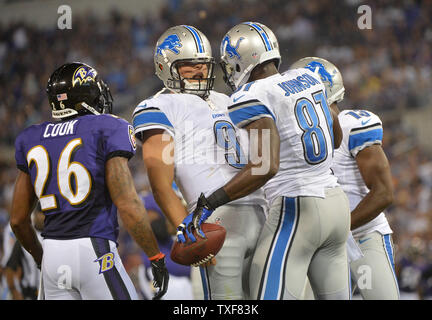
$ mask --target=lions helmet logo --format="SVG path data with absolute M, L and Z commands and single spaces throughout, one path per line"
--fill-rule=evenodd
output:
M 315 73 L 318 73 L 320 76 L 322 81 L 324 82 L 328 82 L 332 88 L 333 84 L 333 78 L 331 74 L 327 71 L 322 63 L 316 61 L 312 61 L 306 66 L 304 67 Z
M 230 37 L 226 35 L 222 42 L 221 47 L 222 45 L 222 50 L 228 54 L 229 58 L 232 58 L 237 57 L 240 61 L 241 57 L 239 53 L 238 54 L 238 49 L 241 41 L 245 39 L 242 37 L 238 39 L 235 46 L 232 46 L 230 41 Z
M 74 87 L 78 82 L 80 85 L 89 81 L 95 81 L 97 74 L 96 70 L 88 66 L 80 66 L 80 67 L 76 69 L 73 75 L 72 82 L 72 86 Z
M 182 46 L 180 39 L 177 34 L 172 34 L 165 38 L 161 44 L 157 46 L 156 56 L 157 55 L 162 55 L 162 51 L 165 50 L 169 50 L 176 54 L 179 54 L 180 52 L 177 48 L 183 47 Z

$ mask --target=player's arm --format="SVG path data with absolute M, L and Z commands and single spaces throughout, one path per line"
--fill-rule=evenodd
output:
M 235 125 L 248 131 L 249 139 L 249 150 L 248 163 L 223 187 L 219 189 L 207 198 L 212 209 L 214 209 L 223 204 L 243 197 L 255 191 L 261 187 L 277 173 L 279 169 L 280 147 L 280 139 L 278 129 L 275 122 L 276 118 L 271 110 L 267 106 L 254 96 L 249 96 L 246 91 L 242 91 L 241 102 L 228 107 L 230 117 Z
M 174 143 L 173 138 L 162 129 L 152 129 L 142 132 L 141 136 L 142 140 L 142 156 L 147 172 L 154 197 L 156 202 L 172 224 L 176 226 L 180 224 L 187 214 L 187 212 L 182 202 L 173 189 L 172 186 L 174 179 Z
M 33 257 L 37 265 L 40 266 L 42 261 L 43 250 L 40 242 L 32 225 L 31 218 L 31 214 L 36 204 L 37 200 L 31 181 L 30 175 L 20 170 L 19 170 L 14 189 L 12 202 L 12 206 L 10 218 L 10 225 L 17 239 L 21 244 Z
M 195 210 L 184 219 L 178 228 L 177 238 L 181 242 L 185 242 L 184 232 L 193 240 L 192 226 L 196 229 L 199 235 L 204 236 L 199 226 L 209 217 L 216 208 L 229 202 L 246 196 L 260 188 L 278 172 L 280 160 L 280 139 L 278 130 L 273 119 L 269 117 L 263 117 L 243 127 L 248 131 L 250 140 L 250 154 L 248 163 L 226 184 L 207 197 L 202 194 L 199 198 Z M 256 133 L 257 140 L 252 137 L 254 133 Z
M 280 160 L 280 139 L 278 130 L 273 119 L 269 117 L 265 117 L 252 122 L 242 128 L 248 131 L 250 143 L 249 162 L 226 184 L 217 190 L 212 194 L 205 198 L 201 196 L 197 206 L 198 210 L 200 205 L 207 207 L 211 210 L 215 210 L 216 208 L 229 202 L 246 196 L 260 188 L 278 172 Z M 257 139 L 253 139 L 255 132 Z
M 106 183 L 112 200 L 118 210 L 119 215 L 122 220 L 125 227 L 133 238 L 149 257 L 156 256 L 160 251 L 156 239 L 154 235 L 143 204 L 136 191 L 133 179 L 128 166 L 128 159 L 124 157 L 113 157 L 106 162 Z
M 370 191 L 360 202 L 352 212 L 351 217 L 351 230 L 352 230 L 372 220 L 393 202 L 393 188 L 391 172 L 388 160 L 381 146 L 379 145 L 372 145 L 361 150 L 356 156 L 356 160 L 359 170 L 366 185 Z
M 223 188 L 231 202 L 232 201 L 244 197 L 260 188 L 278 172 L 280 159 L 280 137 L 273 118 L 266 117 L 253 122 L 244 127 L 248 132 L 251 143 L 249 147 L 258 152 L 250 152 L 250 157 L 248 162 L 241 171 L 236 174 Z M 257 139 L 253 139 L 252 133 L 257 133 Z M 251 158 L 254 154 L 256 158 Z M 269 146 L 268 148 L 263 146 Z
M 161 253 L 155 236 L 153 232 L 144 206 L 136 191 L 133 179 L 129 170 L 127 158 L 117 156 L 109 159 L 106 163 L 106 183 L 112 200 L 116 207 L 126 229 L 137 243 L 145 252 L 151 262 L 153 277 L 153 285 L 160 289 L 152 299 L 159 299 L 167 292 L 169 275 L 165 265 L 164 254 Z
M 248 163 L 226 184 L 218 189 L 207 197 L 202 193 L 199 198 L 195 210 L 187 216 L 179 226 L 177 235 L 178 241 L 185 242 L 184 231 L 190 239 L 193 236 L 192 227 L 194 227 L 202 237 L 204 236 L 199 227 L 212 213 L 215 209 L 229 202 L 246 196 L 260 188 L 278 172 L 279 168 L 280 146 L 280 139 L 278 130 L 275 123 L 276 119 L 272 111 L 264 104 L 259 100 L 242 91 L 242 95 L 236 99 L 232 96 L 233 102 L 239 99 L 243 100 L 228 107 L 229 115 L 232 121 L 235 125 L 248 131 L 249 137 L 249 154 Z

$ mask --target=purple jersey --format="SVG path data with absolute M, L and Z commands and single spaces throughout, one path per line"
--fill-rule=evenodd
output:
M 46 122 L 28 127 L 18 136 L 15 143 L 17 167 L 30 175 L 35 192 L 39 199 L 42 210 L 45 215 L 45 224 L 42 237 L 53 239 L 73 239 L 87 237 L 95 237 L 116 241 L 118 234 L 117 209 L 113 204 L 105 183 L 105 162 L 115 156 L 130 158 L 135 154 L 136 147 L 133 128 L 127 121 L 110 115 L 87 115 L 60 122 Z

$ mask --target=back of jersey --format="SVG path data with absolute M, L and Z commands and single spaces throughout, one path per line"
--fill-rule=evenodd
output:
M 47 122 L 27 128 L 16 138 L 16 161 L 19 169 L 29 174 L 36 194 L 39 199 L 42 211 L 45 215 L 45 226 L 42 234 L 43 238 L 60 239 L 72 239 L 86 237 L 97 237 L 117 241 L 118 227 L 116 209 L 112 202 L 105 184 L 105 162 L 114 156 L 133 157 L 136 147 L 132 127 L 125 121 L 110 115 L 87 115 L 60 122 Z
M 332 165 L 332 169 L 349 200 L 351 212 L 355 209 L 363 198 L 370 192 L 364 181 L 357 163 L 356 158 L 360 151 L 372 145 L 382 145 L 383 133 L 383 126 L 380 118 L 370 111 L 357 109 L 355 110 L 344 110 L 339 113 L 338 117 L 343 133 L 343 137 L 341 145 L 335 152 L 335 156 Z M 372 231 L 378 231 L 382 234 L 393 233 L 383 211 L 377 217 L 363 225 L 351 231 L 355 237 L 360 237 Z
M 311 196 L 324 197 L 325 189 L 337 186 L 337 180 L 332 174 L 330 169 L 334 148 L 333 123 L 330 111 L 327 105 L 324 85 L 315 74 L 306 69 L 293 69 L 282 75 L 278 74 L 256 81 L 248 83 L 241 87 L 231 96 L 232 104 L 229 108 L 231 120 L 239 127 L 243 127 L 254 121 L 264 117 L 270 117 L 274 119 L 280 135 L 280 165 L 279 172 L 265 186 L 266 197 L 271 201 L 278 196 L 294 197 L 301 196 Z

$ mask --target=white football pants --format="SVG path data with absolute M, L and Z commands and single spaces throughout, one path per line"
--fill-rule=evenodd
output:
M 200 267 L 204 298 L 206 300 L 234 300 L 249 299 L 249 272 L 252 259 L 256 246 L 259 235 L 265 220 L 265 215 L 264 210 L 261 206 L 245 205 L 231 205 L 227 204 L 216 209 L 206 222 L 219 224 L 226 228 L 226 238 L 223 247 L 215 257 L 217 262 L 216 266 Z
M 299 299 L 303 298 L 303 293 L 308 276 L 317 299 L 349 299 L 349 270 L 347 258 L 346 243 L 350 227 L 350 211 L 347 197 L 340 187 L 326 190 L 325 199 L 316 197 L 301 197 L 293 198 L 279 197 L 272 202 L 268 217 L 261 234 L 253 260 L 250 275 L 252 299 L 266 300 Z
M 395 272 L 394 259 L 394 252 L 391 234 L 387 234 L 383 235 L 376 231 L 355 239 L 362 251 L 364 256 L 356 261 L 351 262 L 350 266 L 351 270 L 351 275 L 361 295 L 364 300 L 397 300 L 400 298 L 398 284 Z
M 42 281 L 41 296 L 48 300 L 109 300 L 114 299 L 124 300 L 137 299 L 137 293 L 123 265 L 116 247 L 115 243 L 109 240 L 98 238 L 78 238 L 80 239 L 64 240 L 43 239 Z

